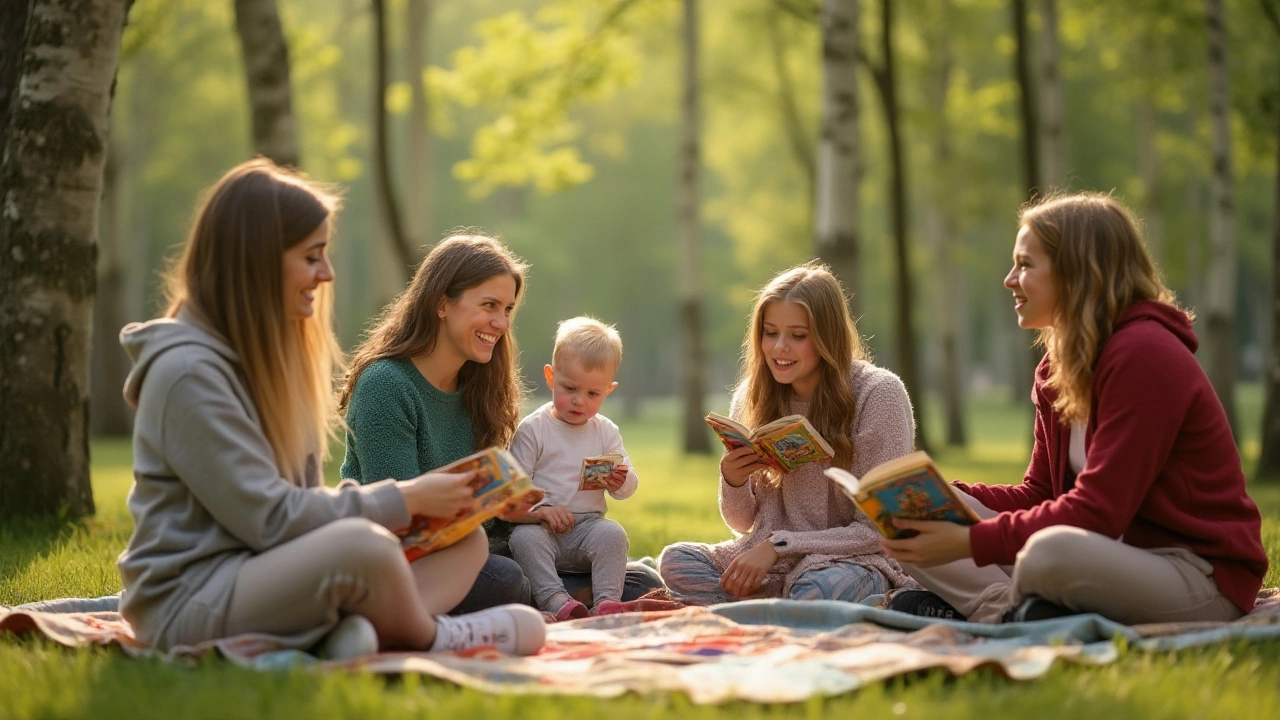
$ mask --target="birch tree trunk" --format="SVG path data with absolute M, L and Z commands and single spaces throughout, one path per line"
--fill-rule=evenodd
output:
M 944 406 L 946 445 L 963 446 L 968 444 L 964 413 L 964 357 L 960 350 L 960 319 L 965 317 L 960 271 L 953 241 L 955 226 L 950 204 L 952 189 L 950 134 L 947 107 L 953 62 L 950 21 L 952 7 L 950 0 L 942 0 L 938 9 L 939 31 L 934 37 L 935 57 L 933 82 L 929 86 L 929 102 L 937 118 L 932 147 L 932 165 L 929 202 L 924 215 L 926 235 L 934 251 L 934 272 L 939 281 L 934 288 L 934 315 L 937 327 L 934 336 L 938 344 L 938 385 Z
M 1212 131 L 1212 160 L 1208 277 L 1206 297 L 1207 317 L 1206 367 L 1212 384 L 1226 412 L 1234 434 L 1238 437 L 1234 392 L 1236 376 L 1235 317 L 1236 278 L 1236 251 L 1234 237 L 1233 171 L 1225 19 L 1222 0 L 1205 0 L 1208 61 L 1210 116 Z
M 701 276 L 699 167 L 700 163 L 700 82 L 698 70 L 699 46 L 698 0 L 683 0 L 682 44 L 683 48 L 679 195 L 678 206 L 680 274 L 679 283 L 682 342 L 683 450 L 688 453 L 709 453 L 712 448 L 704 419 L 705 377 L 702 323 Z
M 850 295 L 850 308 L 855 318 L 861 316 L 859 229 L 860 136 L 857 67 L 860 0 L 824 0 L 821 13 L 823 77 L 822 119 L 816 166 L 816 181 L 814 253 L 829 264 Z
M 428 39 L 431 25 L 432 0 L 407 0 L 406 55 L 407 73 L 411 89 L 411 102 L 409 112 L 409 173 L 407 187 L 406 215 L 413 234 L 418 237 L 434 238 L 431 228 L 432 216 L 431 154 L 432 142 L 428 101 L 424 85 L 424 73 L 428 65 L 429 53 Z
M 1063 122 L 1064 109 L 1062 85 L 1059 66 L 1058 24 L 1055 0 L 1041 0 L 1040 7 L 1042 23 L 1040 38 L 1039 76 L 1040 120 L 1039 126 L 1042 152 L 1041 175 L 1036 183 L 1043 190 L 1066 187 L 1068 180 L 1067 158 Z
M 1272 237 L 1272 272 L 1270 293 L 1271 341 L 1265 368 L 1265 397 L 1261 433 L 1261 450 L 1257 472 L 1257 476 L 1272 478 L 1280 477 L 1280 107 L 1276 107 L 1276 120 L 1277 136 Z M 1274 31 L 1276 47 L 1280 47 L 1280 4 L 1270 0 L 1259 0 Z
M 21 49 L 21 75 L 7 71 L 0 93 L 8 98 L 0 176 L 0 294 L 0 512 L 13 516 L 64 512 L 73 517 L 94 512 L 89 476 L 89 369 L 98 218 L 110 101 L 128 0 L 31 0 L 21 34 L 12 23 L 18 13 L 5 9 L 2 38 L 6 57 L 15 40 Z
M 235 0 L 235 22 L 242 50 L 248 95 L 252 118 L 253 150 L 281 165 L 300 167 L 300 156 L 292 98 L 288 51 L 275 0 Z

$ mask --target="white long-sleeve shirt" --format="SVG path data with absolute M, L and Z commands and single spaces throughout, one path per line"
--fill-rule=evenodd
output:
M 547 492 L 546 504 L 566 507 L 573 512 L 606 512 L 605 490 L 578 490 L 584 458 L 612 453 L 621 454 L 628 469 L 627 479 L 617 491 L 608 493 L 616 500 L 623 500 L 633 495 L 638 486 L 638 477 L 625 450 L 618 426 L 603 415 L 598 414 L 581 425 L 572 425 L 556 418 L 552 412 L 552 403 L 546 403 L 522 420 L 511 442 L 510 450 L 522 467 L 531 473 L 533 484 Z

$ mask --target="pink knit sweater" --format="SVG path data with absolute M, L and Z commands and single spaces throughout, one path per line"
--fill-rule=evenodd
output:
M 754 597 L 785 597 L 801 574 L 832 565 L 837 560 L 852 558 L 857 564 L 879 570 L 893 587 L 918 586 L 895 561 L 880 552 L 880 535 L 870 522 L 822 472 L 830 463 L 809 463 L 784 476 L 776 487 L 766 482 L 761 472 L 736 489 L 721 478 L 719 496 L 721 514 L 728 526 L 742 536 L 710 547 L 713 563 L 721 573 L 737 556 L 762 542 L 785 541 L 785 546 L 777 548 L 781 556 Z M 901 380 L 892 372 L 858 360 L 850 369 L 857 412 L 851 435 L 855 454 L 849 471 L 858 477 L 883 462 L 906 455 L 914 449 L 914 423 L 910 401 Z M 739 418 L 744 388 L 739 388 L 731 402 L 730 415 Z M 792 401 L 788 414 L 806 414 L 809 400 Z

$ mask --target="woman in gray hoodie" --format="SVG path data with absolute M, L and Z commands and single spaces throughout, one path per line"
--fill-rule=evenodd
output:
M 410 514 L 451 517 L 469 500 L 468 474 L 427 473 L 407 480 L 323 487 L 319 472 L 335 422 L 332 370 L 341 362 L 331 323 L 333 270 L 326 253 L 337 199 L 323 188 L 261 158 L 233 168 L 210 191 L 200 209 L 182 255 L 168 278 L 169 304 L 163 318 L 125 327 L 120 340 L 135 362 L 124 392 L 137 411 L 133 442 L 135 483 L 127 500 L 137 527 L 118 563 L 124 587 L 121 610 L 142 643 L 162 650 L 245 633 L 278 635 L 287 646 L 308 649 L 322 640 L 330 656 L 349 656 L 384 648 L 456 650 L 489 644 L 509 653 L 530 654 L 542 646 L 546 630 L 536 610 L 514 604 L 454 618 L 443 616 L 468 592 L 488 554 L 483 531 L 409 565 L 392 530 L 408 525 Z

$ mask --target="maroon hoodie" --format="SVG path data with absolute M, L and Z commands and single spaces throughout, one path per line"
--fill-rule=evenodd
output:
M 1261 543 L 1261 518 L 1257 507 L 1247 494 L 1240 459 L 1223 408 L 1193 354 L 1199 345 L 1186 314 L 1167 304 L 1143 300 L 1126 309 L 1096 363 L 1085 442 L 1087 462 L 1072 484 L 1068 457 L 1071 428 L 1053 413 L 1054 390 L 1045 385 L 1050 373 L 1047 356 L 1038 367 L 1032 397 L 1036 407 L 1033 454 L 1022 486 L 956 485 L 1001 514 L 971 527 L 972 556 L 977 564 L 1011 564 L 1031 535 L 1044 528 L 1062 524 L 1092 531 L 1140 548 L 1183 547 L 1210 562 L 1217 587 L 1246 613 L 1252 609 L 1269 564 Z

